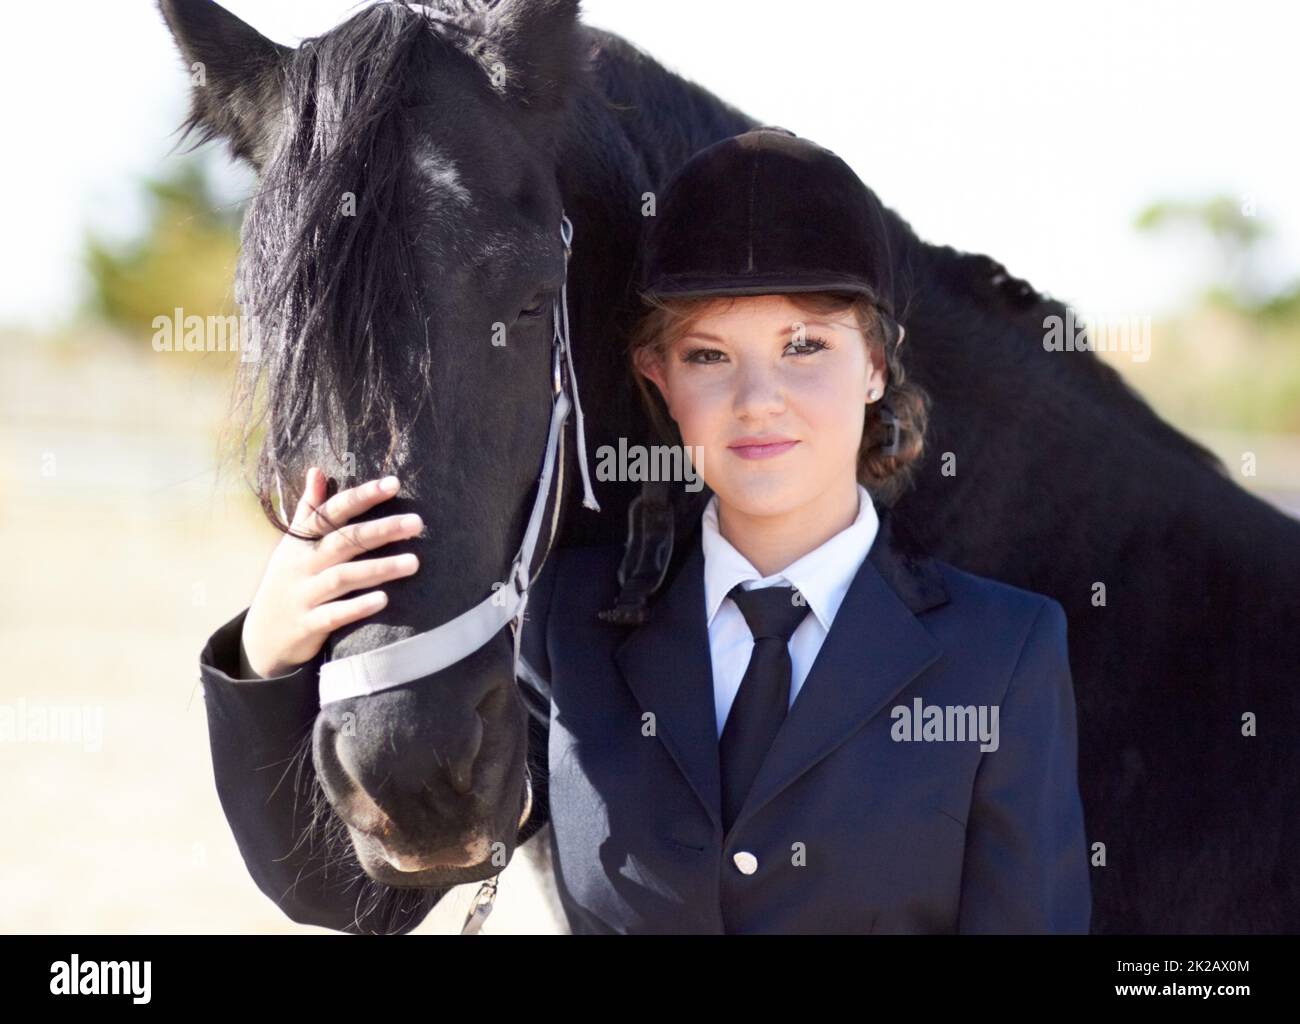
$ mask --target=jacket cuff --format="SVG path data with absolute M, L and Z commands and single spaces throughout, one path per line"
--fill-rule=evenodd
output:
M 200 678 L 209 715 L 214 721 L 234 730 L 256 748 L 282 749 L 284 743 L 310 727 L 319 711 L 319 669 L 323 662 L 323 651 L 290 673 L 265 678 L 239 679 L 242 628 L 249 609 L 245 608 L 215 631 L 209 638 L 200 655 Z

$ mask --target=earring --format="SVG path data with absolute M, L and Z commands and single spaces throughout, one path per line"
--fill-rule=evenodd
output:
M 868 400 L 871 402 L 875 402 L 880 396 L 880 389 L 873 387 L 868 391 Z

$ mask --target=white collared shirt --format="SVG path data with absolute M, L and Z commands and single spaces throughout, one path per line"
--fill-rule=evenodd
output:
M 740 609 L 727 595 L 738 582 L 746 589 L 775 585 L 792 585 L 805 596 L 811 611 L 793 633 L 789 644 L 792 666 L 790 705 L 795 700 L 830 629 L 836 613 L 878 533 L 879 519 L 868 491 L 858 483 L 859 511 L 853 523 L 776 574 L 765 577 L 719 533 L 716 495 L 711 497 L 702 515 L 701 541 L 704 558 L 704 590 L 711 656 L 717 731 L 720 737 L 754 647 L 753 636 Z

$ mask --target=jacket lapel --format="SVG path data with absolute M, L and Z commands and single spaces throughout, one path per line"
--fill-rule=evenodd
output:
M 658 736 L 712 817 L 720 823 L 720 777 L 711 658 L 707 630 L 703 575 L 704 555 L 697 533 L 691 550 L 665 592 L 651 606 L 651 617 L 627 636 L 615 652 L 616 662 L 643 710 L 654 714 Z
M 944 652 L 942 647 L 917 620 L 915 614 L 949 600 L 939 572 L 929 557 L 910 558 L 897 546 L 890 509 L 879 509 L 880 526 L 872 548 L 854 578 L 815 661 L 764 762 L 736 822 L 737 827 L 886 706 L 897 693 Z M 614 658 L 642 708 L 655 714 L 657 734 L 716 824 L 720 824 L 720 782 L 711 659 L 705 619 L 703 553 L 697 531 L 691 551 L 665 593 L 653 605 L 651 618 L 622 641 Z

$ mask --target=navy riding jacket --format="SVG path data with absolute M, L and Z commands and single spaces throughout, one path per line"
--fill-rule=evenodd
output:
M 644 625 L 632 628 L 604 623 L 595 613 L 615 603 L 621 545 L 554 551 L 530 595 L 522 648 L 531 667 L 550 684 L 549 728 L 530 720 L 530 762 L 550 770 L 523 836 L 550 822 L 558 893 L 573 933 L 1085 933 L 1089 929 L 1091 900 L 1083 811 L 1077 785 L 1076 721 L 1064 610 L 1051 598 L 966 572 L 931 557 L 908 557 L 895 543 L 888 509 L 881 509 L 879 531 L 729 834 L 722 831 L 716 726 L 699 535 Z M 246 609 L 212 635 L 200 658 L 217 790 L 237 842 L 256 884 L 294 920 L 352 932 L 404 932 L 418 924 L 446 890 L 386 890 L 386 899 L 357 901 L 356 862 L 332 873 L 319 851 L 299 841 L 309 813 L 310 759 L 285 771 L 316 715 L 319 659 L 273 680 L 239 681 L 239 640 Z

